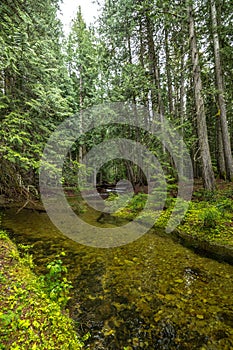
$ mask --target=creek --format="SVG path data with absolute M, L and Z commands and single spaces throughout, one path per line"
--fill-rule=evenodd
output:
M 67 238 L 52 224 L 46 213 L 23 209 L 17 214 L 14 208 L 2 211 L 2 225 L 10 232 L 10 236 L 16 243 L 31 244 L 30 252 L 33 256 L 37 273 L 46 273 L 46 263 L 55 259 L 56 255 L 63 250 L 66 254 L 62 259 L 70 272 L 68 277 L 73 283 L 72 297 L 68 305 L 72 317 L 77 323 L 77 331 L 82 334 L 90 332 L 91 336 L 88 342 L 90 349 L 119 350 L 145 349 L 168 350 L 172 349 L 227 350 L 233 349 L 233 266 L 199 255 L 175 242 L 169 237 L 152 229 L 136 241 L 123 246 L 109 249 L 95 248 L 82 245 Z M 96 222 L 98 215 L 93 211 L 89 210 L 81 216 L 93 225 L 104 225 Z

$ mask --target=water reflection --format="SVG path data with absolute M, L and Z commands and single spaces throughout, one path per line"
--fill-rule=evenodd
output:
M 198 255 L 167 238 L 157 234 L 151 231 L 136 241 L 125 246 L 109 249 L 94 248 L 83 246 L 66 238 L 52 225 L 45 213 L 38 213 L 26 210 L 22 210 L 17 216 L 12 208 L 4 213 L 3 222 L 4 226 L 14 231 L 15 241 L 33 244 L 32 252 L 39 271 L 44 271 L 47 261 L 54 258 L 59 251 L 63 250 L 67 253 L 63 260 L 69 269 L 71 279 L 74 285 L 73 296 L 69 306 L 73 317 L 79 321 L 79 332 L 91 331 L 92 336 L 89 343 L 91 349 L 148 349 L 233 349 L 233 267 L 225 263 L 220 263 Z M 85 219 L 96 224 L 96 212 L 84 213 Z

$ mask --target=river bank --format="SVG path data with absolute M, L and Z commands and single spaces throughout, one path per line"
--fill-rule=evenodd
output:
M 73 287 L 68 305 L 72 319 L 74 319 L 77 333 L 83 335 L 89 332 L 91 335 L 86 344 L 91 350 L 103 349 L 116 350 L 131 349 L 144 350 L 158 349 L 175 350 L 180 349 L 189 350 L 191 343 L 193 349 L 208 349 L 213 348 L 217 350 L 228 349 L 233 346 L 233 312 L 232 308 L 233 266 L 199 255 L 177 243 L 168 236 L 163 234 L 163 230 L 152 229 L 139 239 L 127 245 L 110 249 L 103 249 L 85 246 L 70 240 L 54 227 L 46 213 L 23 209 L 16 215 L 17 208 L 3 211 L 2 216 L 2 224 L 8 231 L 11 238 L 17 245 L 26 244 L 30 246 L 29 253 L 33 255 L 36 273 L 45 275 L 47 264 L 56 259 L 57 254 L 64 252 L 63 262 L 68 271 L 67 279 L 72 281 Z M 100 213 L 87 211 L 83 214 L 87 222 L 94 223 Z
M 0 287 L 1 287 L 0 300 L 1 309 L 0 316 L 0 331 L 1 335 L 0 346 L 1 349 L 19 350 L 33 349 L 50 350 L 59 349 L 72 349 L 77 350 L 83 348 L 83 340 L 79 338 L 74 329 L 74 322 L 69 316 L 69 312 L 57 302 L 49 298 L 41 278 L 40 279 L 31 271 L 32 261 L 30 255 L 26 254 L 21 258 L 16 246 L 8 237 L 4 231 L 0 231 Z
M 225 187 L 220 185 L 215 192 L 206 192 L 201 189 L 201 190 L 194 192 L 193 199 L 186 214 L 181 223 L 172 234 L 174 238 L 179 240 L 184 245 L 192 247 L 195 251 L 208 253 L 210 257 L 233 264 L 233 189 L 232 184 L 229 183 Z
M 191 249 L 198 253 L 203 254 L 212 258 L 233 264 L 233 185 L 219 180 L 216 192 L 209 192 L 204 190 L 201 185 L 196 183 L 195 186 L 192 200 L 189 204 L 189 208 L 181 223 L 170 235 L 174 240 Z M 0 195 L 0 207 L 7 209 L 12 208 L 16 208 L 18 213 L 24 209 L 39 212 L 46 212 L 40 200 L 24 201 L 13 201 Z M 106 216 L 106 221 L 110 220 L 110 223 L 117 221 L 116 218 L 121 222 L 122 220 L 131 220 L 139 213 L 144 204 L 138 207 L 138 202 L 143 203 L 147 195 L 139 194 L 137 199 L 131 203 L 128 207 L 118 210 L 115 216 Z M 165 229 L 173 208 L 172 201 L 170 201 L 168 206 L 164 209 L 154 226 L 156 231 Z M 68 192 L 67 197 L 69 202 L 75 212 L 80 213 L 83 209 L 85 212 L 85 205 L 78 194 L 77 196 L 72 192 Z M 98 221 L 105 223 L 105 218 Z
M 216 191 L 211 192 L 203 190 L 202 186 L 195 186 L 192 199 L 188 204 L 188 209 L 181 221 L 174 231 L 167 234 L 183 245 L 192 249 L 197 253 L 205 255 L 215 259 L 233 264 L 233 187 L 231 183 L 226 183 L 219 181 Z M 118 209 L 114 215 L 118 218 L 132 220 L 137 217 L 142 219 L 142 222 L 146 223 L 146 215 L 153 216 L 156 209 L 152 206 L 145 214 L 141 215 L 140 211 L 142 210 L 147 200 L 147 194 L 140 194 L 127 202 L 126 206 Z M 166 228 L 172 213 L 177 199 L 168 196 L 164 209 L 162 210 L 153 227 L 157 233 L 161 231 L 164 236 Z M 154 195 L 156 201 L 156 192 Z

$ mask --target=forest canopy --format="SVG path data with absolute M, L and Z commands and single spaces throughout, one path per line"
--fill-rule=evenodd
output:
M 233 123 L 233 72 L 232 53 L 233 37 L 231 1 L 212 0 L 204 1 L 188 0 L 184 1 L 174 0 L 135 1 L 129 0 L 103 1 L 98 22 L 95 27 L 88 27 L 85 22 L 80 7 L 73 21 L 70 33 L 66 38 L 61 23 L 58 18 L 59 0 L 24 1 L 18 0 L 2 0 L 0 6 L 0 116 L 1 120 L 0 141 L 0 193 L 12 197 L 35 195 L 38 193 L 38 177 L 41 157 L 47 140 L 56 127 L 69 116 L 77 115 L 82 128 L 84 110 L 88 108 L 108 102 L 129 102 L 136 106 L 143 106 L 148 112 L 148 121 L 153 128 L 153 121 L 163 126 L 164 119 L 169 120 L 180 133 L 190 151 L 195 177 L 202 177 L 205 189 L 214 190 L 216 178 L 232 181 L 233 177 L 232 145 Z M 75 175 L 76 169 L 84 168 L 83 159 L 93 145 L 125 133 L 145 144 L 157 157 L 159 153 L 166 175 L 176 179 L 171 158 L 167 150 L 152 137 L 147 137 L 134 129 L 120 128 L 116 121 L 115 125 L 95 129 L 76 141 L 69 153 L 64 168 L 66 185 L 76 186 Z M 136 183 L 144 180 L 142 172 L 133 164 L 116 160 L 114 164 L 107 164 L 98 175 L 98 181 L 115 182 L 114 174 L 128 178 Z

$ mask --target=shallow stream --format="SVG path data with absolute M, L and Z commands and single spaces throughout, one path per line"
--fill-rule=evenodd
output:
M 30 244 L 34 246 L 30 251 L 33 255 L 38 273 L 46 271 L 45 267 L 48 261 L 53 260 L 59 252 L 64 251 L 66 255 L 63 260 L 69 271 L 69 276 L 74 286 L 72 298 L 69 305 L 72 317 L 78 322 L 77 329 L 83 334 L 90 330 L 91 336 L 89 340 L 90 349 L 101 350 L 162 349 L 167 350 L 174 349 L 227 350 L 233 349 L 233 266 L 198 255 L 162 234 L 151 230 L 135 242 L 116 248 L 107 249 L 93 248 L 81 245 L 65 237 L 53 226 L 46 213 L 27 210 L 23 210 L 17 214 L 15 209 L 8 209 L 3 212 L 3 226 L 9 230 L 11 237 L 18 243 Z M 93 212 L 87 212 L 84 216 L 91 223 L 96 223 L 97 215 Z

